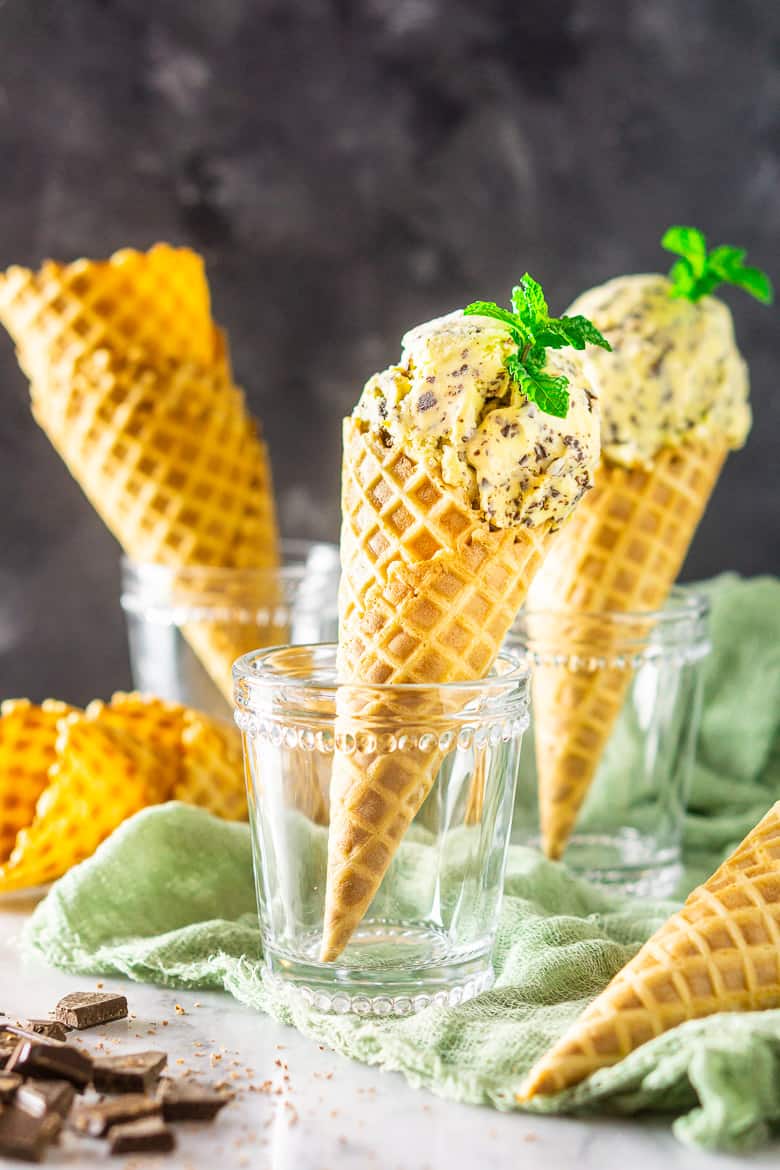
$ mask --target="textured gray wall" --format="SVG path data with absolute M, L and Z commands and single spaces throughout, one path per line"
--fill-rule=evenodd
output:
M 579 290 L 612 275 L 666 264 L 656 239 L 670 221 L 695 222 L 721 241 L 740 243 L 780 278 L 780 4 L 772 0 L 232 0 L 5 0 L 0 5 L 0 265 L 91 255 L 162 239 L 193 245 L 207 255 L 217 318 L 230 329 L 235 365 L 271 441 L 285 533 L 336 537 L 340 422 L 369 374 L 395 357 L 403 328 L 479 296 L 501 298 L 525 267 L 541 278 L 559 311 Z M 29 417 L 23 380 L 6 337 L 0 337 L 1 427 L 0 695 L 49 693 L 79 702 L 130 681 L 117 593 L 117 549 Z M 747 451 L 732 457 L 686 567 L 689 578 L 731 567 L 747 573 L 780 569 L 777 370 L 780 351 L 777 315 L 738 295 L 729 297 L 752 372 L 756 423 Z

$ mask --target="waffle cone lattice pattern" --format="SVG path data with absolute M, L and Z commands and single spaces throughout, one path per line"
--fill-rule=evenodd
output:
M 0 710 L 0 864 L 4 863 L 13 849 L 18 832 L 32 821 L 38 799 L 48 783 L 48 770 L 54 762 L 58 722 L 72 710 L 68 705 L 49 699 L 40 707 L 24 699 L 4 701 Z
M 447 719 L 440 691 L 434 689 L 389 701 L 369 692 L 371 684 L 439 684 L 485 677 L 522 603 L 547 546 L 548 529 L 490 530 L 460 493 L 444 484 L 436 470 L 401 450 L 385 446 L 380 436 L 363 432 L 354 419 L 345 420 L 342 481 L 342 579 L 340 601 L 340 669 L 344 680 L 367 685 L 366 697 L 346 689 L 339 698 L 340 729 L 347 732 L 356 717 L 369 722 L 380 736 L 405 726 L 424 731 L 433 719 Z M 416 748 L 388 753 L 335 753 L 332 773 L 328 873 L 322 958 L 329 961 L 340 953 L 364 915 L 405 832 L 430 790 L 441 756 L 439 751 Z
M 683 1022 L 724 1011 L 749 1011 L 780 1007 L 780 802 L 776 805 L 710 879 L 691 894 L 681 911 L 670 918 L 615 978 L 547 1055 L 532 1069 L 519 1099 L 558 1092 L 584 1079 L 599 1068 L 614 1064 L 644 1043 Z
M 79 260 L 65 266 L 49 260 L 36 272 L 14 265 L 0 277 L 0 317 L 17 344 L 20 363 L 31 381 L 47 380 L 53 368 L 66 367 L 85 354 L 106 348 L 119 355 L 134 349 L 145 353 L 151 362 L 170 360 L 211 364 L 215 347 L 215 333 L 210 314 L 210 297 L 202 259 L 192 251 L 158 244 L 146 253 L 124 248 L 105 261 Z
M 604 461 L 598 471 L 594 488 L 585 496 L 553 546 L 531 591 L 531 600 L 539 609 L 570 611 L 583 615 L 607 611 L 628 612 L 657 609 L 665 603 L 717 480 L 727 452 L 725 447 L 688 443 L 677 449 L 661 450 L 651 469 L 626 469 Z M 572 673 L 564 667 L 537 667 L 534 672 L 533 695 L 540 810 L 544 851 L 552 858 L 561 857 L 621 708 L 632 676 L 630 670 L 605 668 Z M 615 646 L 601 628 L 598 644 L 584 649 L 583 654 L 609 655 Z M 570 642 L 563 630 L 554 638 L 556 651 L 568 653 Z
M 177 567 L 196 565 L 231 568 L 275 568 L 278 564 L 278 542 L 268 454 L 232 377 L 224 335 L 214 326 L 202 259 L 190 251 L 158 244 L 147 253 L 125 250 L 102 262 L 80 260 L 68 266 L 47 262 L 38 273 L 13 267 L 0 277 L 0 317 L 14 338 L 21 364 L 30 378 L 33 413 L 85 493 L 131 559 Z M 183 631 L 220 689 L 231 698 L 231 661 L 250 648 L 279 641 L 284 630 L 231 619 L 225 597 L 225 621 L 200 621 Z M 175 603 L 197 605 L 198 597 L 178 596 Z M 275 594 L 264 600 L 265 611 L 276 609 Z
M 56 878 L 87 857 L 125 818 L 151 804 L 174 799 L 194 804 L 226 819 L 247 819 L 240 735 L 231 723 L 219 723 L 191 709 L 150 696 L 117 692 L 108 704 L 96 699 L 83 712 L 48 699 L 39 707 L 21 699 L 3 703 L 0 726 L 0 823 L 6 835 L 15 827 L 15 834 L 0 861 L 0 892 L 35 886 Z

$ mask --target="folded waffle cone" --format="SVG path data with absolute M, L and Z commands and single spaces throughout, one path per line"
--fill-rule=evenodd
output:
M 12 853 L 0 871 L 0 892 L 39 885 L 53 880 L 92 854 L 100 843 L 125 819 L 148 805 L 165 798 L 166 771 L 153 748 L 97 718 L 78 712 L 66 716 L 60 721 L 55 761 L 49 768 L 47 786 L 39 798 L 32 823 L 19 833 Z
M 395 727 L 400 716 L 410 729 L 410 747 L 387 753 L 368 750 L 336 751 L 331 781 L 329 851 L 325 919 L 321 957 L 324 962 L 337 957 L 362 919 L 406 831 L 431 788 L 442 752 L 418 747 L 413 727 L 445 715 L 438 685 L 482 678 L 492 665 L 548 547 L 550 527 L 490 529 L 461 490 L 447 486 L 433 467 L 398 448 L 389 447 L 351 418 L 345 421 L 342 481 L 342 581 L 340 603 L 340 672 L 343 679 L 365 684 L 365 692 L 346 688 L 340 693 L 338 714 L 340 735 L 348 736 L 353 719 L 372 720 L 380 737 L 383 719 Z M 371 690 L 371 683 L 434 683 L 432 690 L 397 697 L 394 706 Z
M 244 821 L 247 817 L 247 808 L 241 742 L 238 730 L 228 723 L 218 723 L 195 711 L 187 709 L 182 736 L 183 766 L 182 773 L 172 792 L 173 798 L 197 805 L 224 819 Z
M 533 1067 L 517 1098 L 524 1101 L 541 1094 L 554 1094 L 574 1085 L 601 1068 L 615 1064 L 644 1043 L 685 1021 L 727 1011 L 752 1011 L 780 1007 L 780 803 L 776 804 L 711 878 L 691 894 L 681 911 L 671 917 L 596 999 L 555 1046 Z
M 0 710 L 0 864 L 6 861 L 12 851 L 18 832 L 32 822 L 38 799 L 48 783 L 48 772 L 55 759 L 58 722 L 72 710 L 67 704 L 47 699 L 40 707 L 24 699 L 5 701 Z
M 587 624 L 576 628 L 578 634 L 592 635 L 592 647 L 608 660 L 614 650 L 609 631 L 593 616 L 607 610 L 628 614 L 662 608 L 680 570 L 727 455 L 726 444 L 692 441 L 659 452 L 650 468 L 625 468 L 604 459 L 596 474 L 596 481 L 555 543 L 531 591 L 543 610 L 561 610 L 564 626 L 569 614 L 583 615 Z M 622 706 L 632 677 L 629 669 L 608 663 L 603 666 L 565 671 L 559 666 L 536 666 L 533 678 L 534 724 L 542 840 L 545 853 L 552 858 L 561 857 Z M 555 640 L 557 648 L 567 648 L 567 632 L 562 629 Z
M 181 567 L 276 569 L 279 553 L 268 453 L 232 376 L 224 336 L 213 326 L 202 260 L 187 250 L 158 245 L 147 253 L 124 250 L 104 262 L 80 261 L 68 266 L 48 263 L 37 273 L 14 267 L 0 277 L 0 317 L 15 340 L 20 362 L 30 379 L 33 414 L 94 506 L 132 560 Z M 243 612 L 236 621 L 234 598 L 225 597 L 218 622 L 203 616 L 183 630 L 225 697 L 231 698 L 230 668 L 235 657 L 256 646 L 282 640 L 284 629 L 274 618 L 279 608 L 278 585 L 272 573 L 257 620 Z M 197 612 L 201 589 L 188 578 L 177 590 L 177 601 Z
M 174 799 L 193 804 L 229 820 L 247 818 L 240 737 L 231 724 L 218 722 L 188 708 L 142 694 L 117 692 L 108 704 L 96 699 L 82 712 L 48 699 L 40 708 L 20 699 L 4 704 L 0 724 L 0 762 L 6 763 L 8 783 L 19 796 L 3 813 L 9 843 L 0 870 L 0 892 L 38 885 L 58 877 L 87 856 L 126 818 L 148 805 Z

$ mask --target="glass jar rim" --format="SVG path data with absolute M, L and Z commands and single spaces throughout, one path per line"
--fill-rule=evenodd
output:
M 337 544 L 300 540 L 283 540 L 281 544 L 282 562 L 279 566 L 263 568 L 231 568 L 202 565 L 173 566 L 148 562 L 137 562 L 125 556 L 121 561 L 122 584 L 120 603 L 124 613 L 167 624 L 183 625 L 189 622 L 213 622 L 266 625 L 289 623 L 291 611 L 313 614 L 320 611 L 325 599 L 334 609 L 340 570 L 339 550 Z
M 433 682 L 405 683 L 339 682 L 336 677 L 337 642 L 278 646 L 250 652 L 237 660 L 233 666 L 234 696 L 237 707 L 252 708 L 252 697 L 271 693 L 293 692 L 298 696 L 305 693 L 333 700 L 336 695 L 372 693 L 380 697 L 390 695 L 413 695 L 440 690 L 453 698 L 461 694 L 467 699 L 482 694 L 489 696 L 504 691 L 508 694 L 526 693 L 529 675 L 521 655 L 510 649 L 502 649 L 486 677 L 473 680 L 438 683 Z M 283 674 L 270 668 L 280 654 L 299 658 L 303 667 L 307 659 L 312 663 L 312 674 Z M 316 670 L 333 675 L 331 680 L 316 676 Z
M 663 606 L 655 609 L 639 610 L 580 610 L 570 607 L 523 606 L 518 615 L 518 621 L 525 617 L 558 617 L 574 620 L 602 619 L 619 626 L 628 626 L 640 621 L 669 626 L 682 622 L 701 621 L 708 617 L 710 609 L 709 598 L 692 587 L 676 585 L 671 589 Z
M 301 539 L 284 539 L 280 542 L 281 554 L 281 565 L 238 568 L 200 564 L 172 565 L 136 560 L 124 554 L 120 559 L 124 590 L 146 583 L 160 587 L 177 579 L 185 578 L 196 584 L 200 580 L 219 583 L 258 579 L 265 576 L 284 577 L 295 579 L 301 578 L 312 570 L 327 573 L 340 572 L 339 547 L 336 543 Z M 324 563 L 311 565 L 314 553 Z
M 608 668 L 635 669 L 650 659 L 673 659 L 681 663 L 698 661 L 707 655 L 711 648 L 708 631 L 709 600 L 706 595 L 688 587 L 674 586 L 663 608 L 643 611 L 580 611 L 574 608 L 546 609 L 522 609 L 507 636 L 507 645 L 534 667 L 549 666 L 591 670 Z

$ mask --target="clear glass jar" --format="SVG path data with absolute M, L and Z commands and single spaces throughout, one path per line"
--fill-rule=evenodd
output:
M 642 895 L 662 897 L 671 895 L 681 875 L 681 849 L 686 805 L 700 721 L 701 663 L 710 649 L 707 630 L 708 602 L 702 595 L 676 587 L 662 611 L 638 613 L 523 610 L 505 644 L 520 655 L 532 674 L 531 730 L 523 747 L 512 840 L 541 847 L 551 857 L 562 857 L 568 868 L 599 883 Z
M 528 722 L 527 674 L 510 653 L 500 656 L 489 679 L 467 684 L 384 686 L 337 686 L 336 645 L 283 648 L 244 656 L 234 667 L 236 719 L 243 735 L 259 911 L 268 978 L 279 980 L 320 1011 L 404 1016 L 435 1003 L 458 1003 L 480 992 L 492 983 L 491 952 L 499 914 L 521 742 Z M 362 769 L 381 757 L 383 765 L 397 753 L 404 769 L 431 769 L 429 793 L 399 844 L 367 911 L 338 959 L 321 962 L 325 909 L 329 822 L 329 787 L 335 759 L 359 753 Z
M 256 648 L 289 643 L 331 641 L 337 637 L 338 613 L 339 550 L 335 544 L 300 541 L 282 542 L 282 566 L 278 569 L 230 569 L 193 566 L 178 568 L 123 560 L 121 604 L 126 617 L 132 678 L 137 689 L 229 719 L 232 715 L 232 663 L 237 657 Z

